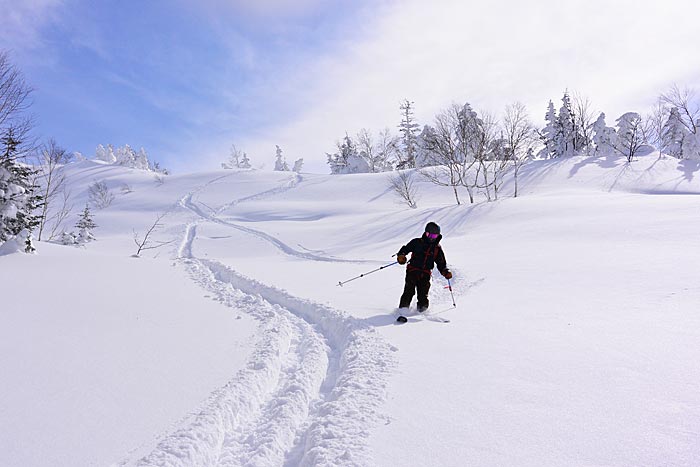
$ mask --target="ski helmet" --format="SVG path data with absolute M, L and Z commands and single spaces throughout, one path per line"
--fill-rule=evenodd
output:
M 425 228 L 425 232 L 433 234 L 440 234 L 440 226 L 433 222 L 429 222 L 426 226 Z

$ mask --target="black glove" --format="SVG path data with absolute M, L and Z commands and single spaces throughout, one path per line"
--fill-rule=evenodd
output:
M 407 263 L 407 259 L 406 255 L 402 254 L 398 254 L 397 257 L 397 262 L 402 265 Z
M 443 276 L 448 280 L 452 278 L 452 273 L 448 270 L 444 270 L 442 273 Z

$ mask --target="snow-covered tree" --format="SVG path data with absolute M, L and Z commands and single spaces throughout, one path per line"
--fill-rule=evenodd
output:
M 578 111 L 572 103 L 569 95 L 566 91 L 562 99 L 562 105 L 557 115 L 551 100 L 545 117 L 546 125 L 540 132 L 542 141 L 545 147 L 538 155 L 544 158 L 570 157 L 578 154 L 588 145 L 587 136 L 588 131 L 583 128 L 584 120 L 589 119 L 588 102 L 579 103 Z
M 607 126 L 605 120 L 605 114 L 601 112 L 599 116 L 593 124 L 591 128 L 592 132 L 592 138 L 596 155 L 604 157 L 614 153 L 617 142 L 617 134 L 614 128 Z
M 86 243 L 96 239 L 95 238 L 92 232 L 93 229 L 97 228 L 97 224 L 93 220 L 89 205 L 86 204 L 84 210 L 81 214 L 75 226 L 78 230 L 77 239 L 76 239 L 78 243 Z
M 241 168 L 246 169 L 250 169 L 251 167 L 250 159 L 248 158 L 247 153 L 244 152 L 241 159 L 239 166 Z
M 369 168 L 369 172 L 374 173 L 381 172 L 393 169 L 393 162 L 396 152 L 397 139 L 391 135 L 388 128 L 379 133 L 377 141 L 369 130 L 362 128 L 357 135 L 357 147 L 359 154 L 367 163 Z
M 540 132 L 540 137 L 544 146 L 538 155 L 540 158 L 547 159 L 558 157 L 564 152 L 561 146 L 562 132 L 557 114 L 552 101 L 550 100 L 548 105 L 548 109 L 545 115 L 545 126 Z
M 369 166 L 365 160 L 358 153 L 356 145 L 350 137 L 346 134 L 342 141 L 337 142 L 338 152 L 331 154 L 327 152 L 327 161 L 330 166 L 332 174 L 342 174 L 365 173 L 369 172 Z
M 17 152 L 22 142 L 15 137 L 12 127 L 5 129 L 0 139 L 0 249 L 5 253 L 20 251 L 31 252 L 35 250 L 32 240 L 32 232 L 39 223 L 39 218 L 31 213 L 41 204 L 41 197 L 36 194 L 36 186 L 31 182 L 34 172 L 28 165 L 17 162 Z
M 237 148 L 235 144 L 232 144 L 230 150 L 229 157 L 227 161 L 221 164 L 223 169 L 230 169 L 241 168 L 242 161 L 245 153 L 241 149 Z
M 401 137 L 402 148 L 397 165 L 397 169 L 415 168 L 415 160 L 418 150 L 418 135 L 420 131 L 420 126 L 415 122 L 413 102 L 406 99 L 400 104 L 400 108 L 402 117 L 399 126 L 399 130 Z
M 117 160 L 114 150 L 111 144 L 108 144 L 106 148 L 101 144 L 97 146 L 96 151 L 95 159 L 101 161 L 108 163 L 115 163 Z
M 276 149 L 276 157 L 274 170 L 277 171 L 288 171 L 290 170 L 287 164 L 286 159 L 283 157 L 282 150 L 277 144 Z
M 644 144 L 644 138 L 642 128 L 642 120 L 640 115 L 635 112 L 627 112 L 617 119 L 617 140 L 615 145 L 615 149 L 627 158 L 628 162 L 631 162 L 638 151 Z
M 300 173 L 302 170 L 303 165 L 304 161 L 303 158 L 300 158 L 296 160 L 295 159 L 292 171 L 298 173 Z

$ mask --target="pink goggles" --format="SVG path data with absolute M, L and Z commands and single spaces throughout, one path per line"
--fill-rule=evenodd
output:
M 439 235 L 440 234 L 432 233 L 425 232 L 425 236 L 430 239 L 437 239 L 437 238 Z

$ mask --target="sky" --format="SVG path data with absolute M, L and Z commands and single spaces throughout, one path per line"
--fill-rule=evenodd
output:
M 176 172 L 216 169 L 227 158 L 232 144 L 248 153 L 254 167 L 272 169 L 278 144 L 289 163 L 303 157 L 305 171 L 327 174 L 326 153 L 334 151 L 336 141 L 365 127 L 376 133 L 387 127 L 397 132 L 400 101 L 413 100 L 418 124 L 430 124 L 438 112 L 453 103 L 470 103 L 476 110 L 499 114 L 507 104 L 519 101 L 526 105 L 533 121 L 541 127 L 549 99 L 558 107 L 565 89 L 589 99 L 595 111 L 605 111 L 609 126 L 625 111 L 648 112 L 658 94 L 674 84 L 700 89 L 700 71 L 695 22 L 700 13 L 700 5 L 693 0 L 646 1 L 618 0 L 517 1 L 401 0 L 198 0 L 103 1 L 73 0 L 0 0 L 0 10 L 6 18 L 0 33 L 0 49 L 9 50 L 11 59 L 34 89 L 32 109 L 40 138 L 52 138 L 68 149 L 92 158 L 98 143 L 144 147 L 152 159 Z

